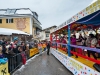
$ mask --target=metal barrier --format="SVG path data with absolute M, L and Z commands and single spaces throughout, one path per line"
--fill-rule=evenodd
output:
M 8 72 L 11 74 L 16 70 L 22 66 L 22 64 L 25 64 L 26 62 L 26 61 L 39 52 L 37 48 L 33 48 L 35 49 L 30 50 L 32 49 L 16 54 L 14 55 L 9 55 L 8 62 Z M 33 54 L 32 52 L 33 50 Z M 31 57 L 30 55 L 31 53 Z M 24 55 L 23 56 L 23 54 L 24 54 Z
M 13 56 L 10 56 L 8 60 L 8 70 L 10 74 L 12 73 L 18 68 L 22 65 L 22 58 L 21 53 L 19 53 Z
M 31 58 L 33 56 L 37 54 L 39 52 L 37 48 L 33 48 L 35 49 L 30 50 L 32 49 L 16 54 L 14 55 L 9 55 L 8 60 L 8 72 L 12 75 L 13 72 L 22 66 L 22 64 L 25 64 L 27 60 Z M 31 53 L 31 56 L 30 55 Z

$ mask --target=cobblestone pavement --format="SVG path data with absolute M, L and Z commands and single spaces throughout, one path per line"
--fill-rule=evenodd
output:
M 21 71 L 20 69 L 16 71 L 13 75 L 74 75 L 66 69 L 55 57 L 51 54 L 48 56 L 47 57 L 46 52 L 45 52 L 40 56 L 38 56 L 30 61 L 29 63 L 25 65 L 23 69 Z

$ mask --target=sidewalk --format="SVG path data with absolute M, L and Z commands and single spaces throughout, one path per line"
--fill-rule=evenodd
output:
M 30 61 L 29 60 L 28 64 L 25 65 L 23 69 L 18 69 L 20 70 L 16 71 L 16 73 L 12 75 L 74 75 L 70 73 L 57 59 L 51 54 L 48 56 L 47 57 L 46 52 L 45 52 L 41 55 L 43 56 L 38 56 Z

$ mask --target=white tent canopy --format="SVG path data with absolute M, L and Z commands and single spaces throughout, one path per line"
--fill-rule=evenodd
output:
M 15 34 L 19 34 L 30 35 L 22 31 L 18 30 L 10 29 L 4 28 L 0 28 L 0 34 L 5 35 L 12 35 L 13 33 Z

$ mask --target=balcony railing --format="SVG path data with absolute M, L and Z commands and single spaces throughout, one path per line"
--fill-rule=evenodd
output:
M 36 23 L 34 23 L 34 27 L 36 27 L 40 29 L 41 31 L 42 29 L 42 27 Z

